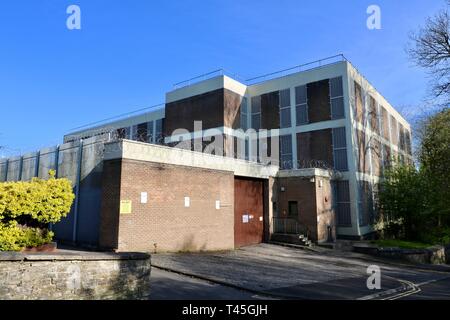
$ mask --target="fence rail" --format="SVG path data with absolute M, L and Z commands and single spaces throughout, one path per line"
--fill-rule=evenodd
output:
M 274 217 L 273 220 L 273 232 L 275 233 L 286 234 L 301 234 L 306 232 L 307 231 L 305 227 L 300 224 L 296 219 L 292 218 Z

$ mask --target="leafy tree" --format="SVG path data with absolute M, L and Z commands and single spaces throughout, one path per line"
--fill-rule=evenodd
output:
M 422 123 L 421 130 L 419 131 L 421 143 L 418 154 L 421 170 L 427 178 L 427 187 L 430 191 L 429 197 L 431 213 L 438 218 L 437 222 L 439 227 L 450 222 L 450 108 L 445 108 L 434 116 L 426 118 Z
M 417 240 L 419 237 L 419 230 L 422 225 L 427 202 L 424 190 L 426 185 L 425 180 L 421 173 L 415 167 L 406 165 L 395 165 L 388 169 L 384 173 L 384 179 L 381 183 L 378 195 L 380 208 L 384 231 L 390 236 L 398 238 L 401 237 L 412 240 Z

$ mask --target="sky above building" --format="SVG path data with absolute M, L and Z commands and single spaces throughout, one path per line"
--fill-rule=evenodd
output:
M 358 69 L 394 106 L 408 117 L 422 110 L 420 106 L 427 93 L 427 79 L 424 71 L 412 65 L 405 51 L 409 33 L 424 24 L 426 18 L 445 6 L 444 0 L 400 1 L 383 0 L 371 1 L 360 0 L 272 1 L 259 0 L 251 1 L 185 1 L 53 0 L 2 1 L 0 8 L 0 140 L 0 156 L 21 153 L 60 143 L 64 134 L 81 125 L 164 102 L 166 92 L 173 89 L 175 83 L 221 67 L 245 79 L 341 53 L 345 55 Z M 367 26 L 367 7 L 374 4 L 381 8 L 381 29 L 370 30 Z M 78 5 L 81 11 L 81 29 L 69 30 L 65 21 L 71 16 L 65 12 L 69 5 Z

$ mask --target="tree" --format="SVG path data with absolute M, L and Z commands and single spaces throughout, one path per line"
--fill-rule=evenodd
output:
M 429 186 L 431 190 L 430 194 L 433 214 L 438 217 L 438 225 L 440 226 L 446 222 L 441 219 L 450 220 L 450 172 L 449 168 L 450 158 L 450 108 L 446 108 L 434 115 L 426 118 L 422 120 L 421 129 L 419 132 L 421 143 L 418 153 L 421 169 L 428 178 Z
M 410 44 L 407 50 L 411 58 L 415 64 L 428 70 L 431 78 L 431 96 L 441 101 L 443 105 L 448 106 L 450 102 L 450 14 L 447 8 L 440 11 L 435 15 L 426 20 L 425 26 L 421 27 L 417 32 L 411 33 L 410 38 Z M 447 0 L 447 7 L 450 5 L 450 0 Z
M 379 193 L 379 202 L 383 227 L 388 236 L 399 237 L 403 237 L 409 240 L 418 240 L 420 237 L 420 232 L 426 217 L 424 214 L 426 206 L 426 184 L 422 173 L 412 166 L 408 165 L 397 165 L 385 170 L 385 178 L 381 183 Z

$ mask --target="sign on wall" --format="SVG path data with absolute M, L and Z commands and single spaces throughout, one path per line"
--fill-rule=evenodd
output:
M 130 200 L 121 200 L 120 203 L 120 214 L 131 214 L 132 212 L 132 201 Z

